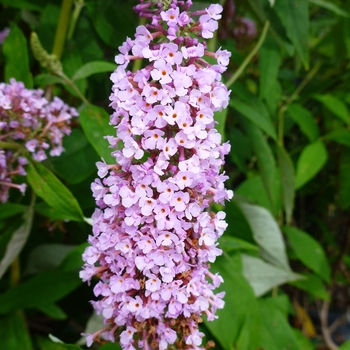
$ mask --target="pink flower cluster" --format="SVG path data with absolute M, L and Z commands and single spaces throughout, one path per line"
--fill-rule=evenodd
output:
M 210 212 L 212 202 L 222 203 L 232 197 L 232 191 L 226 190 L 223 184 L 227 177 L 219 172 L 230 149 L 229 143 L 221 144 L 221 136 L 215 129 L 214 113 L 228 106 L 229 92 L 221 80 L 221 73 L 226 70 L 230 53 L 220 49 L 214 53 L 208 52 L 205 44 L 193 36 L 208 38 L 212 36 L 223 8 L 219 5 L 212 5 L 205 10 L 189 13 L 190 1 L 145 1 L 135 7 L 141 16 L 152 18 L 152 25 L 137 27 L 134 39 L 127 38 L 116 58 L 118 66 L 111 78 L 113 85 L 110 104 L 115 110 L 109 122 L 116 127 L 116 136 L 107 136 L 117 164 L 108 165 L 104 162 L 97 163 L 99 177 L 91 186 L 98 207 L 93 214 L 93 235 L 89 237 L 90 246 L 83 253 L 84 267 L 80 274 L 82 280 L 89 281 L 94 276 L 101 278 L 94 288 L 94 295 L 100 299 L 92 302 L 93 306 L 105 318 L 106 328 L 87 336 L 88 346 L 101 335 L 105 340 L 119 341 L 124 350 L 141 349 L 201 349 L 203 335 L 197 327 L 205 314 L 209 321 L 215 319 L 216 310 L 223 307 L 223 292 L 216 295 L 212 291 L 222 283 L 222 278 L 209 272 L 209 263 L 222 253 L 216 242 L 227 226 L 224 212 Z M 126 69 L 129 61 L 142 58 L 146 63 L 145 67 L 133 73 Z M 216 64 L 211 65 L 204 60 L 203 56 L 216 57 Z M 193 20 L 192 16 L 199 16 L 198 22 Z
M 63 152 L 62 141 L 63 136 L 70 134 L 70 122 L 71 118 L 78 115 L 75 109 L 68 106 L 60 99 L 56 97 L 50 102 L 43 96 L 43 90 L 29 90 L 25 88 L 23 83 L 11 79 L 10 84 L 0 83 L 0 200 L 5 203 L 8 198 L 8 192 L 10 187 L 18 188 L 23 194 L 26 188 L 26 184 L 18 185 L 12 182 L 15 175 L 25 176 L 26 174 L 24 167 L 28 162 L 26 156 L 30 154 L 36 161 L 42 161 L 47 158 L 46 150 L 50 149 L 49 154 L 52 156 L 58 156 Z

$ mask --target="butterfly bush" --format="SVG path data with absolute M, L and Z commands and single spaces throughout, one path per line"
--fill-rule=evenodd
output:
M 221 211 L 215 213 L 210 210 L 211 203 L 222 203 L 232 197 L 232 191 L 224 189 L 224 181 L 228 178 L 220 170 L 224 163 L 224 156 L 231 150 L 228 143 L 221 144 L 221 137 L 215 128 L 214 113 L 228 106 L 229 92 L 221 80 L 221 74 L 226 70 L 230 55 L 227 50 L 208 51 L 204 39 L 211 38 L 218 25 L 222 10 L 221 4 L 212 5 L 203 11 L 190 12 L 191 1 L 144 1 L 135 7 L 140 16 L 151 19 L 151 24 L 138 26 L 134 39 L 127 38 L 115 59 L 118 65 L 111 77 L 112 83 L 111 106 L 114 110 L 109 122 L 116 127 L 116 136 L 107 136 L 116 164 L 97 163 L 99 177 L 90 185 L 98 207 L 93 214 L 93 234 L 83 255 L 85 265 L 79 276 L 86 282 L 96 275 L 99 279 L 93 290 L 98 300 L 92 302 L 93 307 L 104 317 L 106 327 L 86 337 L 90 347 L 94 340 L 101 341 L 100 336 L 109 341 L 119 341 L 124 350 L 138 349 L 201 349 L 203 334 L 198 327 L 203 315 L 214 321 L 216 310 L 224 306 L 224 291 L 215 295 L 213 291 L 223 281 L 220 275 L 209 272 L 209 266 L 222 252 L 217 246 L 217 240 L 226 228 L 225 213 Z M 131 72 L 128 68 L 129 62 L 143 58 L 144 68 Z M 204 56 L 210 57 L 216 64 L 208 64 Z
M 59 156 L 63 152 L 62 141 L 64 135 L 70 134 L 70 126 L 71 118 L 78 115 L 75 109 L 68 106 L 60 99 L 56 96 L 50 103 L 44 96 L 42 90 L 30 90 L 25 88 L 23 83 L 15 80 L 11 79 L 9 84 L 4 83 L 0 83 L 0 200 L 4 203 L 7 201 L 10 187 L 18 188 L 24 195 L 26 184 L 17 184 L 13 181 L 15 176 L 26 176 L 25 166 L 28 162 L 26 155 L 30 155 L 35 160 L 41 162 L 47 158 L 47 151 L 52 156 Z

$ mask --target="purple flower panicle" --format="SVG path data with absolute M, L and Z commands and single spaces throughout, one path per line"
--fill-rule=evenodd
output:
M 75 109 L 68 106 L 60 99 L 56 97 L 50 102 L 43 96 L 43 90 L 30 90 L 25 88 L 23 83 L 11 79 L 9 84 L 4 83 L 0 83 L 0 201 L 4 203 L 8 198 L 8 191 L 10 187 L 14 187 L 24 193 L 26 185 L 24 184 L 19 185 L 13 182 L 14 175 L 26 176 L 25 166 L 28 162 L 24 155 L 29 154 L 37 161 L 44 161 L 47 157 L 47 150 L 51 156 L 58 156 L 63 152 L 62 141 L 63 136 L 70 133 L 70 119 L 78 115 Z
M 216 294 L 212 291 L 222 283 L 222 278 L 209 272 L 209 266 L 222 252 L 217 246 L 217 241 L 227 226 L 224 212 L 210 212 L 211 203 L 222 203 L 232 197 L 232 191 L 225 189 L 224 182 L 227 178 L 220 170 L 224 163 L 224 156 L 231 150 L 228 143 L 221 144 L 221 136 L 215 129 L 214 113 L 228 106 L 229 92 L 221 80 L 221 73 L 226 70 L 230 55 L 228 51 L 219 49 L 214 53 L 207 51 L 206 44 L 199 38 L 211 38 L 218 25 L 222 8 L 218 3 L 202 11 L 189 12 L 191 1 L 144 1 L 135 8 L 139 14 L 152 20 L 151 24 L 138 27 L 134 39 L 127 38 L 116 58 L 117 68 L 111 76 L 113 86 L 110 98 L 114 111 L 109 122 L 116 127 L 116 135 L 107 137 L 117 164 L 109 165 L 103 161 L 97 163 L 99 177 L 91 186 L 98 207 L 93 214 L 93 235 L 89 237 L 90 245 L 83 254 L 85 265 L 79 276 L 86 282 L 96 275 L 100 279 L 94 288 L 94 293 L 99 299 L 91 304 L 104 318 L 107 327 L 87 337 L 88 346 L 101 337 L 107 340 L 120 342 L 123 350 L 140 349 L 205 349 L 201 346 L 203 335 L 198 328 L 204 314 L 208 320 L 214 320 L 216 310 L 223 307 L 223 292 Z M 145 67 L 133 73 L 127 69 L 129 62 L 136 59 L 144 59 Z M 216 58 L 216 65 L 208 64 L 204 56 Z

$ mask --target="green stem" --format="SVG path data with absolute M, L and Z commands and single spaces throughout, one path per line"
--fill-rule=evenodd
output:
M 72 6 L 73 2 L 73 0 L 63 0 L 60 15 L 55 37 L 52 53 L 56 56 L 58 60 L 60 59 L 62 54 L 66 36 Z
M 261 35 L 257 44 L 256 45 L 237 70 L 226 83 L 226 87 L 229 88 L 239 77 L 256 54 L 260 48 L 264 41 L 268 31 L 270 25 L 270 21 L 266 21 Z
M 8 142 L 0 141 L 0 148 L 7 149 L 20 149 L 21 147 L 21 145 L 17 143 L 13 142 Z
M 75 85 L 73 81 L 62 72 L 55 73 L 62 78 L 66 83 L 68 85 L 76 92 L 78 96 L 82 101 L 84 104 L 89 105 L 90 105 L 90 103 L 81 92 L 77 86 Z
M 71 24 L 69 28 L 69 31 L 67 37 L 68 40 L 72 38 L 75 28 L 76 24 L 82 9 L 85 5 L 84 0 L 78 0 L 74 2 L 75 7 L 73 12 Z

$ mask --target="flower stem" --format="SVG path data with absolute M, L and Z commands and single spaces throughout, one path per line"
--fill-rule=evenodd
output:
M 65 41 L 71 10 L 73 2 L 73 0 L 63 0 L 60 15 L 55 37 L 52 53 L 59 59 L 61 58 Z
M 90 105 L 90 103 L 81 92 L 79 89 L 71 79 L 62 72 L 57 72 L 56 74 L 62 78 L 66 83 L 68 85 L 75 91 L 80 99 L 81 99 L 84 104 L 89 105 Z
M 85 5 L 84 0 L 76 0 L 74 3 L 75 7 L 72 16 L 72 20 L 69 29 L 67 37 L 68 40 L 72 38 L 76 24 L 82 9 Z
M 21 145 L 15 142 L 8 142 L 0 141 L 0 148 L 7 149 L 17 149 L 21 148 Z
M 270 25 L 270 21 L 266 21 L 264 25 L 262 33 L 257 44 L 243 62 L 238 69 L 225 84 L 228 89 L 239 77 L 243 72 L 246 67 L 257 53 L 264 41 L 268 31 Z

